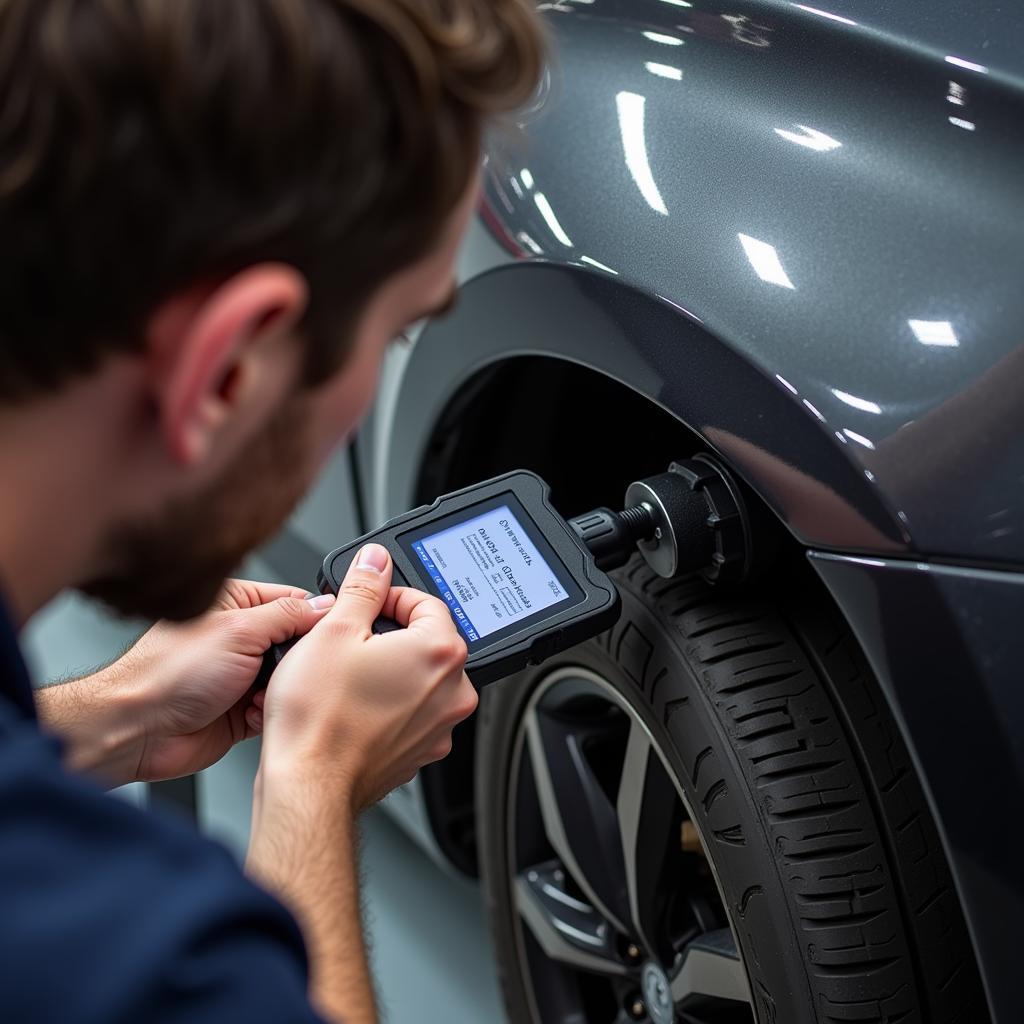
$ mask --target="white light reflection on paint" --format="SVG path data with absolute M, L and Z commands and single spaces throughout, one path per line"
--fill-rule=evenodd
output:
M 869 449 L 874 450 L 876 446 L 869 439 L 858 433 L 852 431 L 846 428 L 843 428 L 843 433 L 851 440 Z
M 604 264 L 586 255 L 579 256 L 579 261 L 611 274 L 617 276 L 619 272 Z
M 907 322 L 917 338 L 922 344 L 941 347 L 959 347 L 959 341 L 949 321 L 929 321 L 912 319 Z
M 661 301 L 677 309 L 691 319 L 698 323 L 703 324 L 704 322 L 701 318 L 694 313 L 673 300 L 663 295 L 656 293 L 656 297 Z
M 645 62 L 645 69 L 649 72 L 658 76 L 677 81 L 681 80 L 683 76 L 682 69 L 667 65 L 655 62 Z
M 947 100 L 951 104 L 959 106 L 965 106 L 967 101 L 967 91 L 965 87 L 954 81 L 949 81 L 948 85 Z
M 687 8 L 692 7 L 692 3 L 687 0 L 663 0 L 661 1 L 674 6 L 683 7 Z
M 532 173 L 526 167 L 520 171 L 520 178 L 524 187 L 529 190 L 533 188 L 535 183 Z
M 680 46 L 684 44 L 684 40 L 677 37 L 652 31 L 642 31 L 643 37 L 653 42 L 665 45 L 674 46 Z
M 537 207 L 552 233 L 561 244 L 571 248 L 573 244 L 557 219 L 547 198 L 543 193 L 537 192 L 534 196 L 534 200 Z
M 876 414 L 880 414 L 882 411 L 881 407 L 876 403 L 833 388 L 832 392 L 836 397 L 849 406 L 868 412 Z
M 804 125 L 795 125 L 801 131 L 795 132 L 786 129 L 774 128 L 775 133 L 786 140 L 816 151 L 827 152 L 841 147 L 842 143 L 820 131 Z
M 833 433 L 839 441 L 844 444 L 849 444 L 848 440 L 842 432 L 837 430 Z
M 968 131 L 975 131 L 976 127 L 975 123 L 971 121 L 956 117 L 950 116 L 948 120 L 950 124 Z
M 951 55 L 945 57 L 946 62 L 962 68 L 980 73 L 987 74 L 989 69 L 986 66 Z
M 859 24 L 854 20 L 819 9 L 801 4 L 792 4 L 797 8 L 816 15 L 838 22 L 848 25 L 855 26 Z
M 795 288 L 782 266 L 775 248 L 769 244 L 744 234 L 740 233 L 738 237 L 749 261 L 761 280 L 789 289 Z
M 798 390 L 787 380 L 780 375 L 776 373 L 776 379 L 788 390 L 794 395 L 798 395 Z
M 616 97 L 619 124 L 627 167 L 643 197 L 654 211 L 663 215 L 669 214 L 667 208 L 654 180 L 649 162 L 645 137 L 645 97 L 632 92 L 619 92 Z
M 516 234 L 516 238 L 519 242 L 536 255 L 543 255 L 543 250 L 540 246 L 526 231 L 521 231 Z
M 814 416 L 822 422 L 827 422 L 826 419 L 818 409 L 807 399 L 802 399 L 802 402 Z
M 494 187 L 495 192 L 500 200 L 502 205 L 509 214 L 514 214 L 515 210 L 514 206 L 501 185 L 495 182 Z M 514 185 L 514 179 L 512 179 L 513 183 Z

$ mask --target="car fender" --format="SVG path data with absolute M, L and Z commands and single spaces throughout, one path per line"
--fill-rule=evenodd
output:
M 456 313 L 428 327 L 412 350 L 395 391 L 387 434 L 383 499 L 388 513 L 417 501 L 416 483 L 433 427 L 467 381 L 487 366 L 519 356 L 539 355 L 572 362 L 609 376 L 661 406 L 705 438 L 776 511 L 802 543 L 835 550 L 900 552 L 907 542 L 902 522 L 881 500 L 867 478 L 791 394 L 677 306 L 585 269 L 532 261 L 493 269 L 464 285 Z M 530 394 L 518 393 L 494 411 L 494 430 L 514 430 L 516 418 L 530 416 Z M 611 410 L 594 407 L 593 416 L 606 417 Z
M 488 153 L 484 219 L 517 256 L 584 268 L 663 300 L 749 362 L 807 421 L 800 435 L 821 434 L 838 461 L 853 465 L 899 522 L 898 541 L 919 553 L 965 560 L 1024 564 L 1024 505 L 1017 499 L 1024 470 L 1024 292 L 1018 284 L 1024 241 L 1024 136 L 1018 128 L 1024 116 L 1023 23 L 1006 9 L 885 10 L 847 0 L 833 13 L 797 4 L 691 4 L 658 1 L 584 3 L 547 4 L 556 57 L 545 93 L 515 139 L 497 135 Z M 704 381 L 722 407 L 750 405 L 752 392 L 728 378 Z M 658 359 L 657 374 L 686 373 L 682 356 Z M 772 417 L 780 404 L 761 389 L 756 397 Z M 591 360 L 618 372 L 605 349 Z M 845 533 L 821 542 L 868 541 Z

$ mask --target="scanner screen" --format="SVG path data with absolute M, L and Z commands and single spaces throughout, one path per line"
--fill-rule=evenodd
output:
M 569 599 L 570 594 L 508 505 L 501 505 L 436 533 L 412 541 L 412 550 L 422 563 L 425 577 L 430 580 L 460 626 L 468 642 L 476 641 Z

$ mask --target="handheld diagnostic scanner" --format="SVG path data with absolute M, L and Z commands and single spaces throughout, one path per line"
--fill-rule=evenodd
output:
M 701 456 L 673 464 L 667 473 L 632 484 L 628 495 L 635 503 L 621 513 L 603 507 L 566 521 L 552 505 L 548 485 L 533 472 L 520 470 L 459 490 L 397 517 L 376 530 L 328 553 L 316 580 L 321 593 L 337 593 L 358 550 L 371 541 L 387 548 L 393 560 L 392 585 L 413 587 L 443 600 L 468 648 L 466 672 L 477 687 L 495 681 L 603 632 L 616 622 L 620 609 L 618 590 L 606 571 L 623 564 L 638 548 L 654 570 L 665 577 L 702 570 L 707 578 L 737 577 L 745 570 L 747 548 L 742 501 L 733 483 L 711 459 Z M 262 687 L 291 644 L 270 649 L 256 685 Z M 373 632 L 382 633 L 401 627 L 387 619 L 377 619 Z

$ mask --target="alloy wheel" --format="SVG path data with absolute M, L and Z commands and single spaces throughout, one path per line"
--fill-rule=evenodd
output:
M 541 1024 L 624 1024 L 635 1021 L 669 1024 L 747 1024 L 754 1019 L 748 979 L 714 870 L 673 769 L 637 710 L 603 678 L 584 668 L 561 668 L 541 681 L 524 712 L 514 748 L 509 801 L 510 882 L 519 919 L 518 942 L 534 1017 Z

